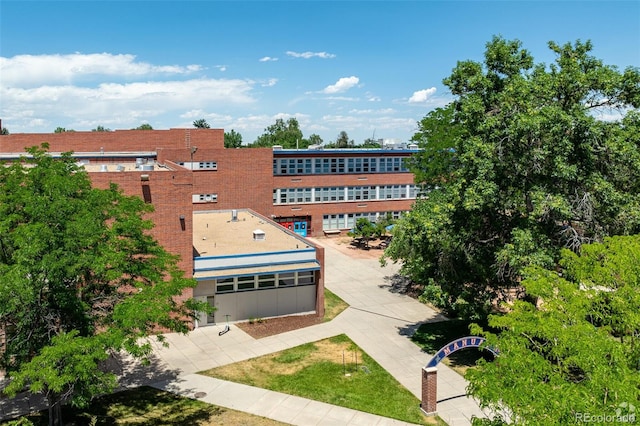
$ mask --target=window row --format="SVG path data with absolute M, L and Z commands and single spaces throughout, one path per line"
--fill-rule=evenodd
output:
M 217 162 L 213 161 L 204 161 L 202 162 L 178 162 L 177 164 L 191 170 L 217 170 Z
M 195 203 L 208 203 L 212 202 L 214 203 L 218 201 L 218 195 L 216 194 L 193 194 L 192 198 L 192 202 Z
M 305 271 L 301 272 L 292 272 L 272 274 L 267 274 L 248 276 L 243 276 L 219 279 L 216 280 L 216 293 L 225 293 L 241 291 L 245 291 L 281 287 L 287 287 L 309 285 L 315 284 L 315 275 L 314 271 Z
M 279 204 L 318 203 L 351 201 L 378 200 L 405 199 L 416 199 L 416 185 L 412 184 L 407 185 L 354 186 L 352 187 L 330 187 L 308 188 L 282 188 L 273 190 L 273 204 Z
M 273 161 L 273 175 L 325 174 L 366 173 L 377 173 L 408 172 L 409 170 L 405 163 L 406 157 L 341 157 L 337 158 L 275 158 Z
M 323 230 L 329 230 L 352 229 L 355 225 L 358 219 L 365 218 L 372 222 L 377 222 L 379 219 L 387 217 L 389 213 L 393 219 L 399 219 L 404 212 L 400 211 L 393 211 L 391 212 L 373 212 L 351 213 L 328 215 L 323 215 Z

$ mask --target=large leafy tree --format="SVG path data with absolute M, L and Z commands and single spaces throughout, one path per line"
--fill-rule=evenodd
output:
M 492 315 L 488 324 L 501 332 L 497 335 L 473 329 L 485 335 L 489 343 L 498 349 L 500 354 L 494 361 L 481 360 L 478 368 L 470 370 L 466 376 L 470 382 L 469 391 L 486 407 L 498 414 L 504 421 L 515 424 L 537 424 L 554 425 L 597 422 L 600 415 L 613 420 L 601 423 L 635 423 L 635 407 L 640 407 L 640 291 L 640 236 L 608 237 L 604 242 L 583 245 L 580 256 L 565 248 L 561 257 L 562 274 L 537 267 L 528 268 L 523 285 L 529 297 L 510 305 L 507 315 Z
M 242 135 L 234 130 L 233 128 L 230 132 L 224 132 L 224 144 L 225 148 L 240 148 L 242 145 Z
M 622 72 L 590 55 L 591 43 L 548 44 L 557 57 L 551 65 L 537 64 L 519 42 L 495 37 L 487 46 L 484 62 L 461 61 L 444 82 L 457 98 L 452 104 L 425 117 L 415 138 L 424 150 L 413 164 L 418 181 L 428 186 L 431 191 L 395 229 L 395 238 L 386 252 L 387 258 L 403 261 L 403 271 L 416 281 L 425 283 L 425 297 L 443 307 L 464 315 L 485 315 L 496 301 L 518 289 L 523 268 L 532 264 L 550 268 L 558 261 L 560 248 L 567 247 L 577 252 L 583 244 L 602 240 L 606 236 L 640 232 L 640 146 L 638 138 L 640 119 L 636 109 L 640 104 L 640 72 L 632 67 Z M 612 110 L 626 113 L 623 119 L 613 122 L 599 120 L 600 113 Z
M 203 119 L 198 119 L 193 121 L 193 123 L 192 123 L 195 128 L 204 129 L 208 129 L 211 127 L 210 126 L 206 120 L 207 119 L 201 118 Z
M 270 147 L 275 145 L 279 145 L 286 149 L 307 148 L 310 141 L 303 139 L 303 134 L 299 127 L 299 123 L 297 119 L 292 117 L 285 122 L 283 119 L 278 118 L 274 124 L 266 128 L 264 133 L 257 138 L 250 146 L 253 147 Z
M 123 350 L 135 356 L 143 358 L 151 352 L 150 336 L 159 329 L 186 332 L 193 317 L 193 308 L 205 309 L 194 302 L 178 302 L 184 290 L 195 285 L 194 280 L 185 278 L 177 266 L 177 258 L 164 250 L 148 233 L 153 223 L 144 217 L 153 210 L 138 197 L 126 196 L 114 185 L 105 190 L 93 188 L 87 174 L 68 153 L 56 160 L 45 152 L 46 144 L 41 148 L 28 149 L 31 157 L 0 167 L 0 326 L 5 335 L 4 345 L 0 349 L 0 367 L 9 373 L 12 382 L 4 391 L 12 395 L 26 387 L 33 393 L 43 393 L 49 403 L 51 424 L 61 424 L 59 406 L 65 402 L 83 405 L 94 395 L 112 390 L 116 383 L 116 377 L 101 367 L 109 355 Z

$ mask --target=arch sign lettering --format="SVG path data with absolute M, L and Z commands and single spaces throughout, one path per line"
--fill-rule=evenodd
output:
M 467 336 L 451 342 L 439 350 L 429 362 L 426 366 L 426 368 L 434 367 L 443 359 L 453 353 L 462 349 L 469 348 L 479 348 L 486 340 L 485 338 L 477 336 Z M 499 355 L 496 349 L 489 347 L 483 348 L 489 351 L 495 356 Z

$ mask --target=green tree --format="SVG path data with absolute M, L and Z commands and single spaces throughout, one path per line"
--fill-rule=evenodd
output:
M 449 181 L 457 167 L 455 152 L 456 144 L 462 134 L 462 125 L 454 120 L 455 104 L 451 103 L 445 107 L 436 109 L 427 114 L 418 124 L 418 132 L 412 136 L 411 141 L 417 143 L 421 149 L 409 160 L 408 165 L 414 173 L 416 182 L 428 189 L 441 185 Z
M 568 247 L 578 252 L 583 244 L 602 240 L 605 236 L 630 234 L 640 232 L 640 156 L 638 107 L 640 103 L 640 73 L 634 68 L 621 71 L 591 56 L 591 43 L 548 44 L 557 57 L 551 65 L 534 65 L 533 59 L 520 43 L 496 37 L 487 44 L 484 63 L 461 61 L 444 82 L 457 98 L 452 104 L 425 117 L 415 138 L 424 150 L 412 165 L 418 181 L 432 187 L 427 196 L 417 201 L 413 209 L 395 228 L 393 241 L 385 254 L 388 259 L 403 261 L 403 272 L 416 281 L 425 284 L 425 297 L 447 310 L 467 315 L 486 315 L 493 303 L 519 287 L 523 269 L 530 264 L 551 268 L 557 262 L 561 248 Z M 602 108 L 628 111 L 622 121 L 604 122 L 597 118 Z
M 489 325 L 500 332 L 496 335 L 477 329 L 471 330 L 485 335 L 489 344 L 499 349 L 499 356 L 493 361 L 481 360 L 477 369 L 470 370 L 465 377 L 470 381 L 469 391 L 480 403 L 515 424 L 533 424 L 560 425 L 587 422 L 585 416 L 607 415 L 613 417 L 634 414 L 632 407 L 640 405 L 640 314 L 637 308 L 640 304 L 640 236 L 606 238 L 604 242 L 584 245 L 579 256 L 565 248 L 561 257 L 562 274 L 537 267 L 527 268 L 524 284 L 528 297 L 509 306 L 507 315 L 490 315 Z
M 0 131 L 0 135 L 8 135 L 10 134 L 9 130 L 5 127 L 2 127 Z
M 101 125 L 98 125 L 98 126 L 90 131 L 95 132 L 109 132 L 112 130 Z
M 363 144 L 359 145 L 355 145 L 358 147 L 365 148 L 373 148 L 377 149 L 381 148 L 381 144 L 376 140 L 372 138 L 368 138 L 364 140 Z
M 225 148 L 240 148 L 242 145 L 242 135 L 234 130 L 233 129 L 229 132 L 225 132 L 224 135 L 224 144 Z
M 63 127 L 57 127 L 54 131 L 54 133 L 55 133 L 74 132 L 76 130 L 71 129 L 67 129 Z
M 366 218 L 359 218 L 356 223 L 354 228 L 348 232 L 348 235 L 355 238 L 359 238 L 363 241 L 366 248 L 369 249 L 369 241 L 378 231 L 376 225 Z
M 144 123 L 137 127 L 132 130 L 153 130 L 153 128 L 150 124 L 146 123 Z
M 206 119 L 197 119 L 192 123 L 195 128 L 204 129 L 209 129 L 210 127 L 211 126 L 207 123 Z
M 351 147 L 354 145 L 354 141 L 349 139 L 348 135 L 346 131 L 341 131 L 337 137 L 335 143 L 336 148 L 346 148 Z
M 303 139 L 303 134 L 299 127 L 298 119 L 291 117 L 286 122 L 282 119 L 277 119 L 274 124 L 266 128 L 264 133 L 255 140 L 250 146 L 253 147 L 270 147 L 275 145 L 279 145 L 286 149 L 307 148 L 309 143 L 308 140 Z
M 323 140 L 319 135 L 315 134 L 311 134 L 307 140 L 305 142 L 306 146 L 317 145 L 321 145 L 323 144 Z
M 125 196 L 115 184 L 104 190 L 92 188 L 87 174 L 68 153 L 56 160 L 46 153 L 47 144 L 40 148 L 28 148 L 31 158 L 0 167 L 0 325 L 6 334 L 5 344 L 0 350 L 0 367 L 9 373 L 11 382 L 4 392 L 14 395 L 26 386 L 31 393 L 43 393 L 49 404 L 50 424 L 61 424 L 59 407 L 63 403 L 86 404 L 92 396 L 113 390 L 117 378 L 102 368 L 102 363 L 110 353 L 125 351 L 137 357 L 146 357 L 151 351 L 150 337 L 158 328 L 186 333 L 193 318 L 194 309 L 206 310 L 205 306 L 192 301 L 180 302 L 176 299 L 186 289 L 195 285 L 195 280 L 184 278 L 177 265 L 177 258 L 164 250 L 148 233 L 153 223 L 144 217 L 154 208 L 138 197 Z

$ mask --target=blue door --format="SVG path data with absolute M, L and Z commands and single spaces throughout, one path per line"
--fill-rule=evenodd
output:
M 307 235 L 307 225 L 306 221 L 304 222 L 295 222 L 294 225 L 294 232 L 297 234 L 303 236 L 301 237 L 306 237 Z

